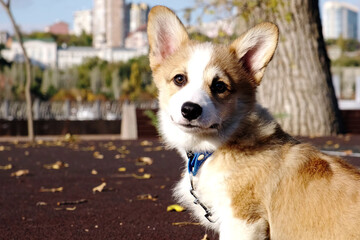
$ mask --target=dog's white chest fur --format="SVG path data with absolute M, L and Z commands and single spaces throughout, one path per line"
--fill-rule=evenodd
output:
M 195 177 L 192 178 L 194 191 L 197 196 L 199 201 L 210 211 L 212 215 L 210 219 L 214 222 L 210 222 L 205 216 L 206 212 L 199 204 L 194 204 L 195 198 L 190 192 L 191 186 L 190 174 L 187 171 L 174 189 L 174 195 L 180 202 L 182 204 L 193 213 L 197 220 L 201 221 L 201 224 L 220 233 L 220 239 L 261 239 L 263 238 L 262 234 L 257 237 L 257 229 L 261 227 L 261 223 L 249 224 L 244 220 L 240 220 L 235 218 L 232 207 L 226 180 L 227 178 L 226 172 L 219 171 L 218 167 L 212 164 L 213 157 L 209 157 L 203 165 Z
M 212 223 L 204 216 L 206 214 L 205 210 L 198 204 L 194 204 L 195 198 L 190 192 L 191 186 L 190 174 L 186 172 L 181 180 L 176 187 L 174 193 L 177 198 L 190 209 L 191 209 L 195 216 L 204 224 L 211 228 L 218 230 L 221 214 L 230 207 L 230 199 L 226 190 L 225 177 L 223 173 L 216 171 L 211 165 L 211 156 L 203 165 L 197 175 L 192 178 L 194 193 L 198 196 L 198 200 L 205 205 L 212 215 L 210 219 L 216 222 Z

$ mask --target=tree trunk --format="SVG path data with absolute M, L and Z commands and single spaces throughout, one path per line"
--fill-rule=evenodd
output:
M 32 110 L 31 87 L 31 80 L 32 76 L 31 71 L 31 65 L 30 60 L 25 49 L 20 30 L 17 25 L 10 9 L 10 0 L 9 0 L 6 4 L 4 0 L 0 0 L 0 4 L 3 6 L 9 17 L 13 26 L 15 34 L 18 40 L 24 56 L 25 61 L 26 73 L 25 97 L 26 99 L 27 119 L 28 131 L 28 135 L 29 141 L 33 142 L 34 140 L 33 116 Z
M 251 12 L 246 22 L 248 28 L 256 23 L 264 21 L 271 21 L 278 25 L 280 32 L 279 44 L 273 59 L 266 71 L 265 76 L 258 89 L 258 100 L 264 107 L 268 108 L 287 132 L 296 135 L 319 136 L 332 135 L 343 131 L 341 117 L 332 83 L 330 68 L 330 62 L 325 48 L 319 11 L 318 1 L 312 0 L 295 0 L 285 1 L 280 0 L 276 1 L 261 1 Z M 270 2 L 274 5 L 269 6 Z

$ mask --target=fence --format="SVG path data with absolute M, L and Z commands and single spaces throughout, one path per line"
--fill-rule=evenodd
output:
M 360 110 L 360 67 L 343 67 L 339 68 L 332 68 L 332 72 L 333 84 L 336 95 L 338 99 L 339 107 L 342 110 Z
M 44 102 L 36 99 L 33 104 L 32 108 L 33 112 L 34 120 L 111 120 L 120 120 L 122 116 L 122 106 L 124 102 L 114 101 L 105 101 L 83 102 L 72 101 L 56 102 Z M 26 102 L 12 101 L 4 100 L 6 101 L 0 102 L 0 119 L 7 120 L 26 120 Z M 158 105 L 157 101 L 140 102 L 136 102 L 135 104 L 138 109 L 156 109 Z

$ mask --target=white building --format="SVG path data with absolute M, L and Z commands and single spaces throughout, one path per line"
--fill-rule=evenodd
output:
M 78 36 L 82 34 L 82 32 L 85 32 L 87 34 L 92 34 L 92 30 L 93 20 L 92 10 L 82 10 L 80 11 L 76 11 L 74 14 L 73 33 Z
M 147 54 L 149 48 L 137 49 L 115 48 L 103 48 L 81 47 L 69 47 L 67 48 L 58 50 L 58 55 L 57 64 L 58 68 L 62 69 L 76 65 L 80 65 L 88 58 L 98 57 L 99 58 L 110 62 L 127 61 L 131 59 L 139 56 Z
M 345 39 L 358 39 L 358 9 L 354 6 L 350 4 L 341 2 L 337 2 L 327 2 L 324 4 L 323 21 L 323 33 L 325 39 L 335 39 L 341 36 Z
M 93 15 L 93 45 L 95 48 L 108 47 L 123 47 L 124 45 L 126 30 L 126 22 L 125 24 L 126 16 L 126 7 L 125 0 L 94 0 Z
M 125 47 L 128 48 L 138 49 L 143 48 L 148 48 L 148 38 L 146 30 L 146 25 L 143 25 L 143 26 L 139 28 L 135 31 L 130 33 L 129 34 L 125 40 Z
M 42 67 L 55 67 L 57 63 L 57 43 L 53 40 L 43 40 L 29 39 L 24 41 L 24 46 L 26 50 L 29 57 L 33 64 L 38 65 Z M 10 49 L 6 49 L 2 50 L 2 56 L 8 61 L 16 61 L 20 62 L 25 60 L 20 45 L 18 41 L 13 41 Z
M 149 11 L 150 10 L 148 5 L 144 3 L 138 3 L 140 4 L 132 3 L 130 7 L 130 18 L 129 31 L 131 32 L 135 32 L 139 28 L 145 24 L 147 24 L 147 22 Z

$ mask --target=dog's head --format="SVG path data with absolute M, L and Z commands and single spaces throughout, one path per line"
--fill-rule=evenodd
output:
M 200 139 L 209 139 L 221 136 L 227 136 L 241 124 L 241 120 L 254 108 L 256 88 L 262 79 L 265 69 L 272 57 L 277 45 L 278 37 L 278 29 L 273 23 L 262 23 L 252 28 L 235 40 L 230 46 L 218 45 L 210 43 L 200 43 L 190 39 L 182 23 L 171 10 L 162 6 L 156 6 L 150 10 L 147 32 L 150 46 L 150 63 L 155 83 L 159 90 L 160 116 L 161 124 L 164 129 L 160 129 L 169 142 L 169 137 L 174 140 L 184 136 Z M 189 144 L 195 143 L 189 140 Z

